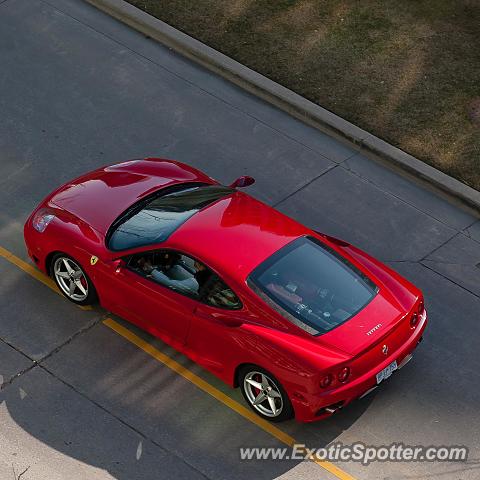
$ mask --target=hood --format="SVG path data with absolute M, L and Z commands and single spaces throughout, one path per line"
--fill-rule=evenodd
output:
M 159 189 L 175 184 L 185 182 L 192 182 L 213 183 L 211 179 L 197 170 L 181 163 L 167 160 L 155 159 L 147 159 L 143 160 L 134 160 L 111 166 L 104 167 L 89 173 L 70 182 L 55 192 L 48 202 L 71 213 L 92 227 L 104 236 L 109 227 L 118 216 L 133 204 L 143 197 Z

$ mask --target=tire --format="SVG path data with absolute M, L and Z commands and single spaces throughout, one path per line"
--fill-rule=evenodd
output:
M 270 373 L 264 369 L 255 365 L 248 365 L 241 368 L 239 372 L 239 384 L 245 400 L 251 409 L 258 415 L 266 420 L 273 422 L 281 422 L 293 417 L 294 413 L 292 405 L 286 392 L 279 381 Z M 273 404 L 275 407 L 276 411 L 273 410 Z M 252 382 L 257 383 L 256 387 Z M 256 405 L 255 401 L 259 402 Z M 264 399 L 262 400 L 262 394 Z
M 94 286 L 90 279 L 83 269 L 78 261 L 64 253 L 56 253 L 52 259 L 50 266 L 50 275 L 54 280 L 62 294 L 70 301 L 78 305 L 90 305 L 95 303 L 98 299 L 96 291 Z

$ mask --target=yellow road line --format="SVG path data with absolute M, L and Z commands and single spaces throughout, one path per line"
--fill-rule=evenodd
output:
M 258 416 L 250 410 L 209 383 L 140 337 L 111 318 L 107 318 L 102 323 L 155 359 L 163 364 L 190 382 L 257 426 L 287 446 L 292 447 L 299 444 L 294 438 L 271 423 Z M 0 246 L 0 256 L 30 275 L 61 295 L 55 283 L 34 267 Z M 342 470 L 331 462 L 314 459 L 315 463 L 341 480 L 357 480 Z
M 295 442 L 293 438 L 270 423 L 259 417 L 249 409 L 245 407 L 188 369 L 141 338 L 130 330 L 124 327 L 111 318 L 107 318 L 102 322 L 107 326 L 151 356 L 195 385 L 241 415 L 249 420 L 260 424 L 263 429 L 282 442 L 292 447 Z
M 25 272 L 51 289 L 58 294 L 63 295 L 60 291 L 54 281 L 32 265 L 24 261 L 10 252 L 4 248 L 0 246 L 0 256 L 12 264 L 18 267 Z M 90 306 L 77 306 L 83 310 L 90 310 L 93 308 Z
M 189 381 L 199 388 L 265 431 L 283 443 L 290 447 L 300 444 L 295 439 L 271 423 L 258 416 L 249 409 L 227 395 L 197 375 L 193 372 L 162 352 L 140 337 L 111 318 L 108 318 L 102 321 L 108 327 L 142 350 L 149 355 Z M 330 462 L 318 460 L 314 460 L 314 462 L 341 480 L 356 480 L 351 476 Z

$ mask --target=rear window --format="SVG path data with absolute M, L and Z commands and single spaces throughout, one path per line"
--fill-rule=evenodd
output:
M 119 251 L 163 242 L 181 225 L 201 209 L 232 193 L 233 189 L 219 185 L 197 184 L 183 184 L 162 190 L 134 204 L 112 224 L 107 235 L 107 245 L 110 250 Z
M 291 321 L 313 335 L 325 333 L 346 321 L 367 305 L 373 298 L 378 290 L 375 284 L 350 262 L 335 251 L 312 237 L 301 237 L 277 252 L 255 269 L 249 278 L 249 283 L 256 292 L 274 308 Z

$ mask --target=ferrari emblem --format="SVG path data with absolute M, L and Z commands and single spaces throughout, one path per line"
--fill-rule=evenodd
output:
M 385 355 L 387 355 L 389 350 L 388 346 L 387 345 L 383 345 L 382 349 L 382 353 Z
M 92 254 L 90 261 L 90 263 L 92 266 L 96 264 L 98 260 L 98 257 L 93 255 Z

